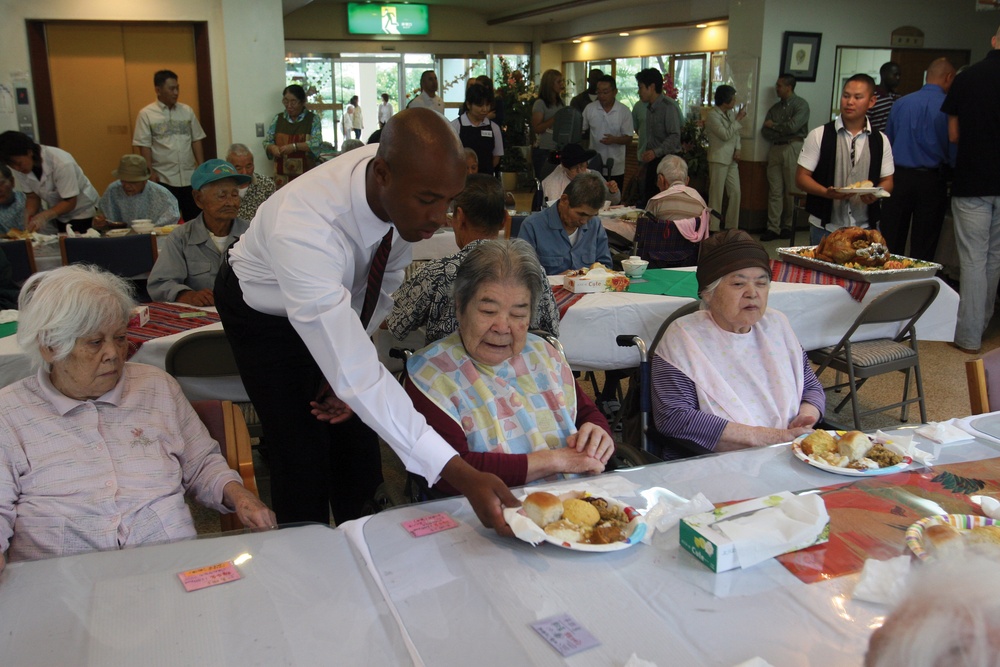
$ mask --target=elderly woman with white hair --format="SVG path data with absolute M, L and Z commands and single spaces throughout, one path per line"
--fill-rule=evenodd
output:
M 728 230 L 709 237 L 702 245 L 697 271 L 701 310 L 672 322 L 655 351 L 652 362 L 653 414 L 657 432 L 670 439 L 662 453 L 666 459 L 701 453 L 718 452 L 787 442 L 810 431 L 822 416 L 825 406 L 825 393 L 785 315 L 766 308 L 771 277 L 768 254 L 762 246 L 742 230 Z
M 482 242 L 467 255 L 453 280 L 458 331 L 417 352 L 407 362 L 407 391 L 428 422 L 472 467 L 495 474 L 511 486 L 578 473 L 594 474 L 602 472 L 615 447 L 607 421 L 574 380 L 571 369 L 560 352 L 539 337 L 528 333 L 529 323 L 538 304 L 546 278 L 533 251 L 524 240 Z
M 32 275 L 21 292 L 18 343 L 38 368 L 37 374 L 0 390 L 0 552 L 13 560 L 35 559 L 194 537 L 196 531 L 183 495 L 190 492 L 200 503 L 222 512 L 235 512 L 244 525 L 257 529 L 275 526 L 275 515 L 240 483 L 175 381 L 158 368 L 125 362 L 128 345 L 125 331 L 134 305 L 130 286 L 120 278 L 95 267 L 74 265 Z
M 240 206 L 237 213 L 237 218 L 248 221 L 252 221 L 259 206 L 276 191 L 276 185 L 273 178 L 255 172 L 254 156 L 246 145 L 239 143 L 234 143 L 229 147 L 225 160 L 234 166 L 238 174 L 251 177 L 251 182 L 239 184 Z

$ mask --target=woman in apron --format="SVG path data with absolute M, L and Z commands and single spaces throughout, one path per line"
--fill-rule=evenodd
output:
M 275 160 L 275 180 L 278 187 L 282 185 L 316 165 L 319 147 L 322 140 L 320 119 L 319 115 L 305 108 L 306 95 L 302 86 L 294 84 L 285 88 L 283 92 L 283 101 L 285 111 L 276 115 L 269 128 L 264 141 L 264 146 L 268 157 Z
M 491 91 L 481 84 L 475 83 L 467 87 L 465 104 L 467 111 L 451 123 L 464 146 L 476 152 L 478 159 L 479 173 L 493 174 L 504 152 L 503 142 L 499 126 L 488 118 L 493 102 Z

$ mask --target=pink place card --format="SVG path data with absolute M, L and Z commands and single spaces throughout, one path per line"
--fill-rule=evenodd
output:
M 432 534 L 453 528 L 458 526 L 457 522 L 445 513 L 439 513 L 407 521 L 401 524 L 413 537 L 420 537 Z
M 241 575 L 231 560 L 221 563 L 179 573 L 178 576 L 185 589 L 189 592 L 216 585 L 240 579 Z
M 562 614 L 537 621 L 530 626 L 564 657 L 568 657 L 575 654 L 600 645 L 599 641 L 568 614 Z

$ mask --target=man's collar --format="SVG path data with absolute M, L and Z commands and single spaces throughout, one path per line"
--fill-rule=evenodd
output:
M 843 121 L 842 115 L 839 113 L 834 122 L 835 124 L 835 130 L 839 131 L 842 130 L 849 133 Z M 866 116 L 865 121 L 865 126 L 862 131 L 867 134 L 871 134 L 871 127 L 869 119 Z
M 42 394 L 61 416 L 65 416 L 77 407 L 91 401 L 82 401 L 67 396 L 54 387 L 50 379 L 50 373 L 39 367 L 36 377 Z M 122 374 L 117 384 L 108 392 L 92 401 L 96 403 L 107 403 L 116 406 L 120 405 L 123 393 L 126 373 L 124 366 Z
M 351 155 L 362 150 L 369 155 L 358 160 L 351 173 L 351 186 L 350 190 L 353 215 L 357 223 L 360 236 L 360 246 L 365 247 L 373 247 L 379 245 L 392 223 L 380 219 L 371 208 L 367 200 L 367 169 L 374 158 L 378 148 L 378 144 L 371 144 L 351 151 Z M 394 236 L 398 237 L 398 232 Z
M 172 110 L 177 107 L 177 103 L 172 107 L 170 107 L 161 101 L 157 98 L 156 102 L 160 109 L 163 110 Z

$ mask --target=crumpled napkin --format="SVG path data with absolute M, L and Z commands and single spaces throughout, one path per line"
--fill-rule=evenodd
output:
M 899 601 L 906 591 L 906 580 L 911 568 L 911 557 L 907 554 L 883 561 L 872 559 L 866 560 L 858 582 L 855 587 L 853 594 L 854 599 L 863 600 L 880 604 L 893 605 Z
M 58 235 L 52 235 L 35 232 L 32 236 L 32 244 L 42 246 L 58 242 Z
M 829 518 L 823 498 L 816 494 L 805 494 L 786 499 L 777 506 L 757 511 L 751 515 L 718 522 L 711 527 L 724 534 L 734 542 L 740 566 L 746 568 L 784 553 L 793 545 L 806 544 L 820 535 Z
M 970 496 L 970 500 L 979 504 L 984 514 L 988 517 L 995 520 L 1000 520 L 1000 502 L 995 498 L 987 496 L 976 495 L 974 496 Z
M 917 448 L 913 441 L 913 436 L 900 434 L 890 435 L 878 430 L 875 435 L 876 442 L 882 443 L 886 448 L 902 456 L 909 456 L 915 461 L 924 465 L 930 465 L 936 460 L 936 456 L 932 453 Z
M 762 658 L 758 657 L 755 657 L 740 663 L 733 667 L 774 667 L 772 665 Z
M 642 541 L 647 544 L 652 544 L 653 535 L 657 532 L 666 532 L 678 524 L 682 518 L 714 509 L 714 505 L 700 491 L 690 501 L 671 493 L 665 493 L 657 494 L 658 499 L 645 515 L 647 526 L 647 531 Z M 644 492 L 645 497 L 648 492 Z
M 0 324 L 4 324 L 12 322 L 18 322 L 18 317 L 19 311 L 11 309 L 12 310 L 0 310 Z
M 636 653 L 632 653 L 627 662 L 623 663 L 623 667 L 657 667 L 656 663 L 639 658 Z
M 931 422 L 916 429 L 915 433 L 932 441 L 939 444 L 948 444 L 973 439 L 970 435 L 961 429 L 947 423 L 942 422 L 940 423 Z

